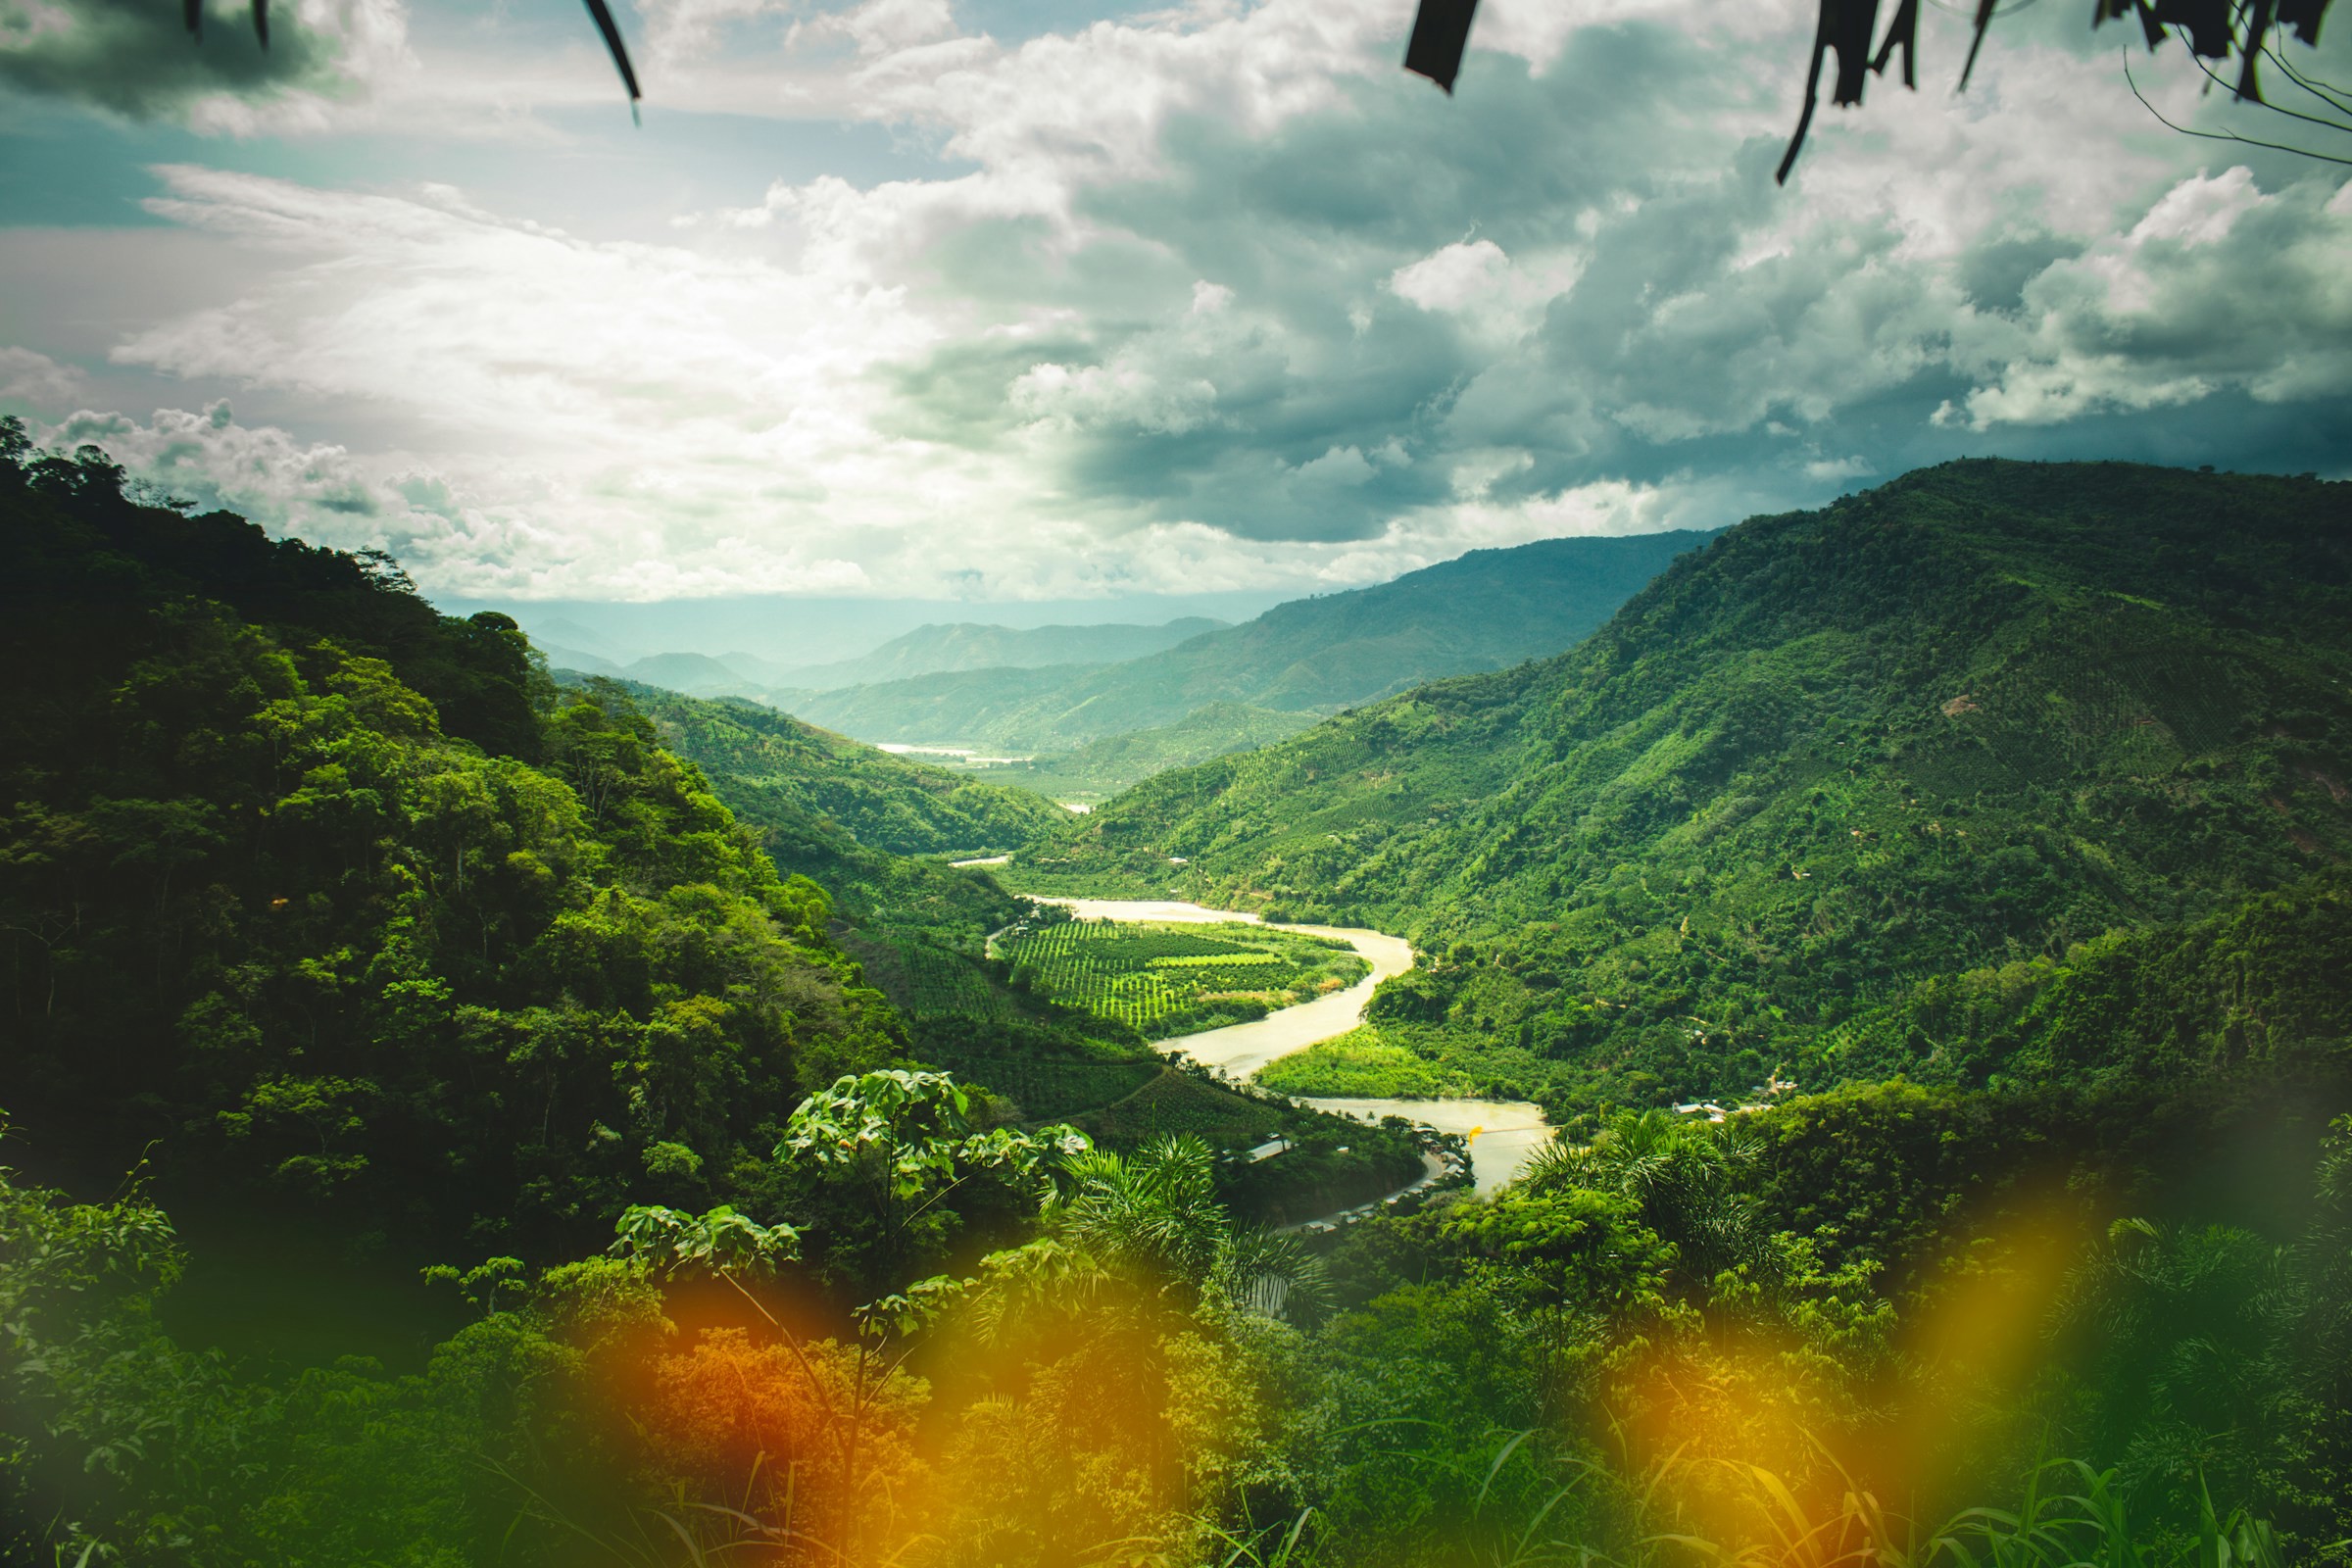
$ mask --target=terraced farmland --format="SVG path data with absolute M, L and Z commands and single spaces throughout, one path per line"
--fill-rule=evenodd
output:
M 1158 1036 L 1189 1033 L 1246 1020 L 1352 983 L 1366 972 L 1365 961 L 1344 943 L 1247 924 L 1178 926 L 1073 920 L 1024 934 L 1004 945 L 1018 981 L 1055 1001 Z

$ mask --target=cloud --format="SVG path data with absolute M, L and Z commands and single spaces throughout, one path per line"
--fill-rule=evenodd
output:
M 472 594 L 652 597 L 757 590 L 1032 597 L 1359 582 L 1475 547 L 1560 532 L 1716 524 L 1964 450 L 2100 455 L 2221 399 L 2257 446 L 2340 428 L 2352 347 L 2343 186 L 2278 162 L 2211 170 L 2208 145 L 2156 134 L 2129 95 L 2086 92 L 2075 29 L 2036 21 L 1987 56 L 1968 95 L 1877 93 L 1866 112 L 1824 114 L 1793 188 L 1774 187 L 1811 21 L 1799 0 L 1739 8 L 1651 0 L 1498 12 L 1451 100 L 1395 69 L 1403 15 L 1347 0 L 1195 6 L 1010 43 L 964 33 L 937 0 L 880 0 L 816 16 L 774 0 L 659 0 L 645 15 L 684 80 L 723 66 L 741 89 L 774 61 L 830 49 L 831 74 L 804 111 L 877 121 L 938 154 L 926 173 L 858 185 L 834 175 L 789 181 L 649 241 L 564 233 L 442 185 L 343 190 L 187 166 L 166 169 L 156 216 L 214 235 L 245 264 L 236 293 L 123 336 L 115 366 L 334 412 L 342 445 L 183 414 L 122 423 L 131 462 L 336 542 L 393 543 L 431 587 Z M 2152 82 L 2168 113 L 2204 114 L 2180 74 Z M 763 27 L 797 40 L 737 62 L 725 57 Z M 2261 426 L 2264 409 L 2316 405 L 2325 417 Z M 1929 39 L 1955 61 L 1959 23 Z
M 1449 244 L 1392 272 L 1387 284 L 1393 292 L 1429 312 L 1459 312 L 1490 299 L 1509 272 L 1509 259 L 1492 240 Z
M 761 18 L 788 16 L 793 8 L 789 0 L 639 0 L 637 11 L 644 21 L 646 67 L 655 74 L 707 56 L 728 30 Z
M 859 55 L 866 57 L 884 56 L 957 35 L 949 0 L 866 0 L 839 18 L 841 26 L 855 41 Z
M 329 444 L 307 444 L 280 428 L 240 426 L 224 399 L 198 411 L 159 410 L 144 423 L 121 414 L 83 410 L 32 432 L 40 444 L 65 451 L 89 443 L 102 447 L 138 477 L 204 510 L 231 508 L 278 532 L 297 531 L 319 542 L 352 548 L 416 532 L 405 525 L 397 496 L 343 448 Z
M 2191 175 L 2165 193 L 2131 228 L 2053 264 L 2023 285 L 2024 312 L 1999 318 L 1970 318 L 1955 338 L 1955 356 L 1970 364 L 1981 383 L 1937 415 L 1980 430 L 2010 423 L 2049 424 L 2091 413 L 2191 403 L 2231 388 L 2265 403 L 2342 398 L 2352 393 L 2352 281 L 2344 260 L 2352 254 L 2352 185 L 2331 192 L 2316 181 L 2266 194 L 2243 166 L 2213 175 Z
M 59 406 L 81 395 L 85 379 L 81 373 L 41 354 L 22 347 L 0 347 L 0 402 L 36 408 Z
M 0 0 L 0 82 L 23 92 L 67 99 L 135 120 L 177 120 L 207 130 L 235 132 L 321 123 L 331 104 L 357 95 L 369 79 L 405 59 L 405 10 L 399 0 L 286 0 L 271 8 L 269 47 L 257 38 L 248 7 L 233 0 L 209 0 L 200 36 L 191 39 L 174 0 Z

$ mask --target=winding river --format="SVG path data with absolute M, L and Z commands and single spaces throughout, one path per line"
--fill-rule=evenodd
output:
M 1153 1042 L 1155 1049 L 1221 1068 L 1237 1077 L 1249 1077 L 1273 1060 L 1355 1028 L 1379 981 L 1412 968 L 1411 946 L 1402 939 L 1368 929 L 1282 923 L 1272 927 L 1348 942 L 1372 966 L 1355 985 L 1243 1024 Z M 1487 1194 L 1513 1178 L 1552 1135 L 1538 1106 L 1531 1102 L 1459 1100 L 1292 1097 L 1311 1107 L 1369 1121 L 1393 1114 L 1446 1132 L 1467 1135 L 1477 1191 Z M 1144 922 L 1266 924 L 1255 914 L 1216 910 L 1182 902 L 1041 898 L 1036 902 L 1059 905 L 1082 918 Z

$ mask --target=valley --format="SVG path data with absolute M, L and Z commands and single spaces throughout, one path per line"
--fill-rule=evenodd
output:
M 2090 1549 L 2149 1541 L 2182 1565 L 2227 1527 L 2233 1561 L 2321 1561 L 2352 1524 L 2352 485 L 2115 465 L 1951 464 L 1715 534 L 1494 551 L 1104 663 L 929 671 L 799 711 L 552 664 L 507 615 L 442 616 L 394 566 L 149 501 L 99 456 L 39 453 L 4 424 L 5 666 L 0 999 L 0 1297 L 10 1552 L 69 1515 L 86 1561 L 371 1561 L 377 1542 L 431 1542 L 430 1562 L 716 1560 L 943 1562 L 942 1540 L 1010 1562 L 1230 1562 L 1298 1540 L 1337 1568 L 1415 1568 L 1553 1532 L 1657 1568 L 1770 1557 L 1742 1518 L 1769 1504 L 1876 1561 L 1961 1568 L 1946 1546 L 1907 1559 L 1856 1496 L 1903 1497 L 1900 1530 Z M 947 766 L 854 739 L 808 713 L 884 712 L 913 725 L 1052 742 L 1027 764 Z M 2045 1476 L 2114 1504 L 2036 1501 Z M 1158 1557 L 1061 1549 L 1151 1537 Z
M 1373 930 L 1289 924 L 1273 928 L 1349 944 L 1369 965 L 1364 977 L 1349 987 L 1271 1012 L 1256 1020 L 1152 1041 L 1155 1050 L 1177 1054 L 1234 1076 L 1264 1081 L 1267 1068 L 1359 1028 L 1364 1010 L 1382 983 L 1411 971 L 1415 959 L 1408 942 Z M 1298 1097 L 1300 1103 L 1329 1114 L 1377 1122 L 1393 1116 L 1467 1141 L 1476 1191 L 1490 1193 L 1516 1178 L 1550 1137 L 1540 1107 L 1528 1102 L 1435 1098 Z M 1153 924 L 1215 924 L 1254 918 L 1177 902 L 1070 899 L 1043 901 L 1068 909 L 1077 919 Z

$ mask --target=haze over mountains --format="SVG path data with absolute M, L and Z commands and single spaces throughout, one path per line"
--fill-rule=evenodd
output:
M 900 679 L 947 670 L 1106 663 L 1143 657 L 1229 623 L 1207 616 L 1185 616 L 1157 625 L 1114 623 L 1021 628 L 968 623 L 927 624 L 893 638 L 861 657 L 825 663 L 786 664 L 751 652 L 733 651 L 714 656 L 696 652 L 668 652 L 622 659 L 571 645 L 595 640 L 590 630 L 560 616 L 532 635 L 554 668 L 625 679 L 695 696 L 743 696 L 782 704 L 807 692 Z
M 1009 750 L 1055 751 L 1129 732 L 1174 725 L 1207 704 L 1234 704 L 1285 712 L 1327 713 L 1444 676 L 1503 667 L 1560 651 L 1586 636 L 1676 557 L 1705 542 L 1705 532 L 1677 531 L 1625 537 L 1551 539 L 1508 549 L 1478 551 L 1373 587 L 1285 603 L 1245 624 L 1205 633 L 1159 654 L 1109 666 L 958 670 L 796 698 L 793 710 L 812 722 L 874 742 L 960 742 Z
M 894 639 L 861 658 L 776 671 L 775 684 L 819 691 L 917 677 L 936 672 L 1000 667 L 1023 668 L 1109 663 L 1145 657 L 1230 624 L 1207 616 L 1187 616 L 1158 625 L 1054 625 L 1029 628 L 964 623 L 927 625 Z
M 436 609 L 463 617 L 488 609 L 515 619 L 536 646 L 569 649 L 618 666 L 661 652 L 696 653 L 734 663 L 744 655 L 757 662 L 748 672 L 766 678 L 783 671 L 862 657 L 910 632 L 947 623 L 979 623 L 1020 630 L 1113 623 L 1148 627 L 1194 617 L 1238 624 L 1298 594 L 1298 589 L 1257 588 L 1191 593 L 1142 593 L 1084 599 L 892 599 L 809 596 L 776 593 L 637 601 L 489 598 L 433 594 Z
M 698 697 L 748 697 L 865 743 L 973 748 L 1035 758 L 1001 776 L 1061 799 L 1098 800 L 1155 773 L 1268 743 L 1345 708 L 1447 676 L 1505 667 L 1573 646 L 1674 559 L 1710 536 L 1690 530 L 1624 537 L 1556 539 L 1471 554 L 1372 587 L 1284 603 L 1241 626 L 1191 616 L 1156 625 L 1058 625 L 1019 628 L 965 623 L 923 625 L 855 659 L 788 669 L 752 654 L 657 653 L 621 664 L 542 637 L 537 642 L 554 666 Z M 543 623 L 552 633 L 585 630 L 559 617 Z

